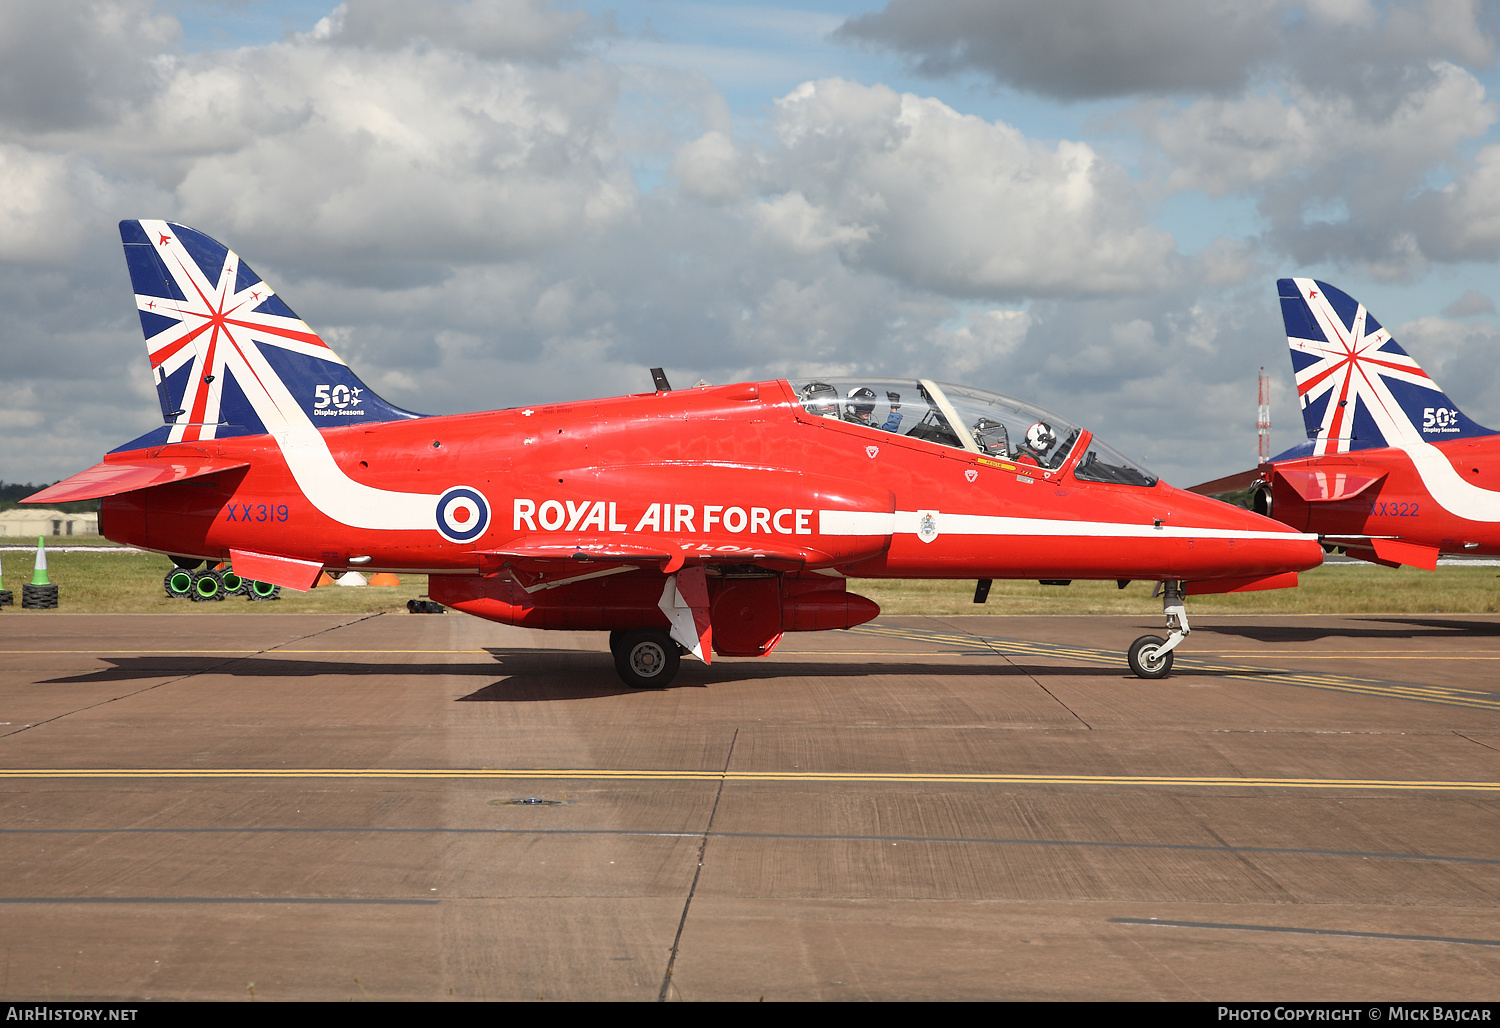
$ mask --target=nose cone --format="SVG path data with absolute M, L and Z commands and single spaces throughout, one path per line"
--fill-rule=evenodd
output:
M 1322 564 L 1323 551 L 1316 536 L 1298 532 L 1276 521 L 1221 501 L 1169 487 L 1171 514 L 1164 522 L 1191 541 L 1189 563 L 1191 569 L 1181 577 L 1195 580 L 1252 578 L 1306 570 Z

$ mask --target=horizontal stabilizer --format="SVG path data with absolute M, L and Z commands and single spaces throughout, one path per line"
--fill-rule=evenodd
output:
M 1216 496 L 1249 489 L 1261 478 L 1258 468 L 1245 471 L 1190 487 L 1187 491 L 1209 496 Z
M 1298 575 L 1295 571 L 1275 575 L 1256 578 L 1224 579 L 1186 582 L 1186 594 L 1193 595 L 1238 592 L 1247 592 L 1297 587 L 1298 583 Z
M 1410 566 L 1430 571 L 1435 570 L 1439 552 L 1437 548 L 1391 539 L 1377 539 L 1371 539 L 1371 545 L 1377 557 L 1383 562 Z
M 1278 468 L 1277 473 L 1307 502 L 1330 502 L 1352 498 L 1387 477 L 1385 471 L 1373 472 L 1369 471 L 1319 470 L 1300 468 Z
M 104 462 L 27 497 L 19 502 L 33 504 L 59 503 L 100 498 L 250 466 L 247 462 L 208 458 L 193 458 L 182 460 L 166 460 L 128 463 Z
M 299 591 L 309 591 L 313 586 L 324 569 L 321 563 L 302 560 L 281 556 L 231 549 L 231 563 L 235 572 L 243 578 L 265 582 Z

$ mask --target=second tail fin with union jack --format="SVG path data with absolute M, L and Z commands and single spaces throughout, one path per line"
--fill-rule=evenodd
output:
M 1311 278 L 1279 279 L 1278 291 L 1308 441 L 1274 458 L 1279 460 L 1380 447 L 1397 447 L 1496 434 L 1469 419 L 1361 304 L 1337 288 Z

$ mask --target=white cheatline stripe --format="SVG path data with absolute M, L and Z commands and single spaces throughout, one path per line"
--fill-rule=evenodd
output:
M 1301 540 L 1317 541 L 1317 536 L 1287 531 L 1254 531 L 1182 526 L 1161 526 L 1121 523 L 943 513 L 934 513 L 939 532 L 944 535 L 1176 539 L 1272 540 L 1280 541 Z M 912 511 L 880 512 L 819 510 L 819 534 L 837 536 L 874 536 L 892 534 L 918 534 L 921 512 Z

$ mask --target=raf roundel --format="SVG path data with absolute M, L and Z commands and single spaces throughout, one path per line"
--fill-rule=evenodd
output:
M 490 515 L 488 503 L 480 492 L 468 486 L 451 487 L 439 497 L 437 505 L 437 530 L 448 540 L 457 543 L 473 542 L 483 534 L 488 525 Z

